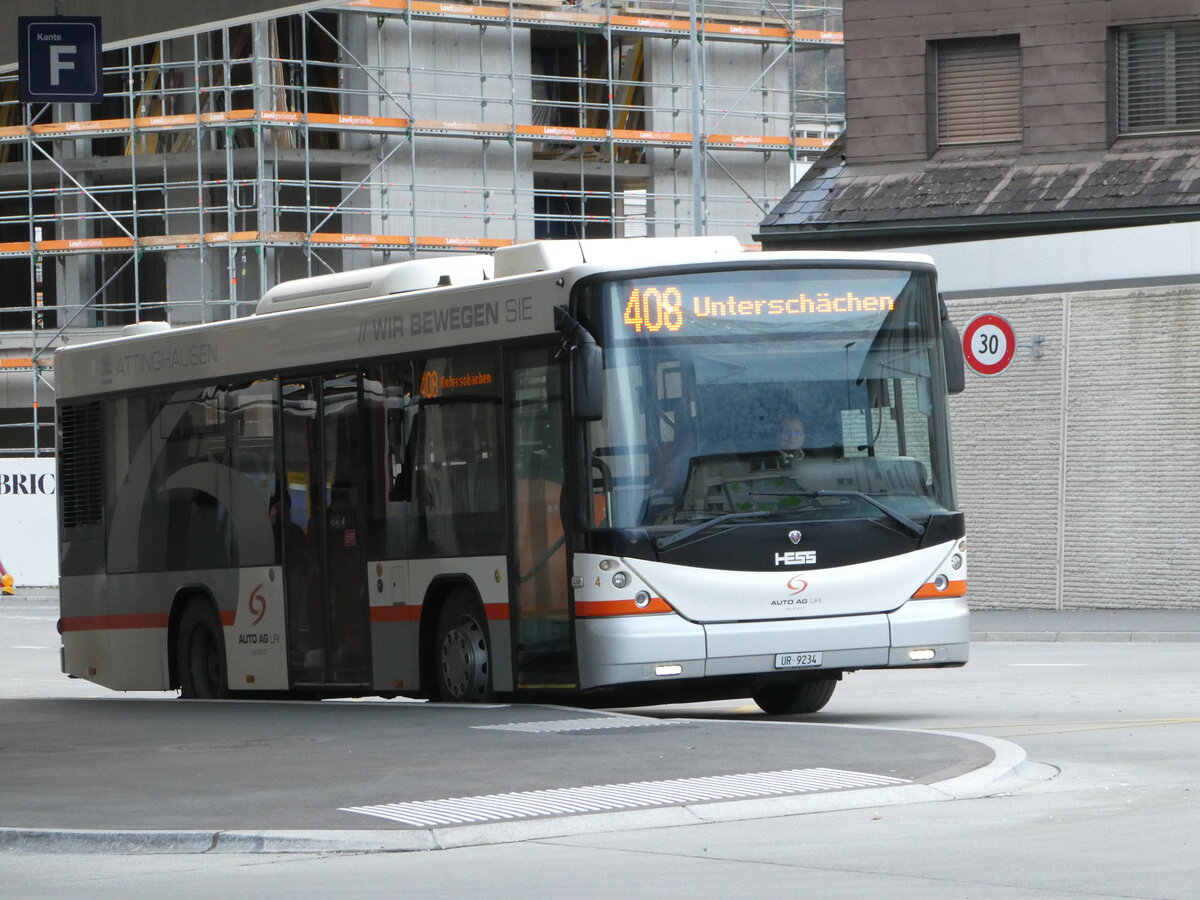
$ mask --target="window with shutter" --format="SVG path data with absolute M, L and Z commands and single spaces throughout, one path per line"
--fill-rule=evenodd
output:
M 1117 126 L 1119 134 L 1189 131 L 1200 130 L 1200 23 L 1194 24 L 1120 29 L 1116 33 Z
M 1021 76 L 1019 39 L 1014 35 L 993 38 L 939 41 L 934 44 L 932 56 L 935 69 L 936 125 L 936 146 L 941 146 L 1021 141 Z

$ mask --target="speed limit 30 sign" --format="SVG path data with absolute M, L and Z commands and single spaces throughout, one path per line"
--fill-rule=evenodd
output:
M 988 376 L 997 375 L 1004 371 L 1012 361 L 1016 348 L 1015 332 L 1007 320 L 993 313 L 986 313 L 973 318 L 965 328 L 962 339 L 965 362 L 978 374 Z

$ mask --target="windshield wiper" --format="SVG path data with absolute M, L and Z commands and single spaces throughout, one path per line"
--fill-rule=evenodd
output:
M 767 511 L 752 511 L 748 512 L 732 513 L 723 514 L 696 524 L 677 533 L 657 540 L 656 545 L 658 549 L 663 549 L 695 535 L 708 528 L 728 521 L 752 518 L 761 518 L 772 514 Z
M 918 536 L 924 536 L 926 529 L 922 525 L 900 512 L 890 507 L 873 497 L 860 491 L 852 490 L 799 490 L 795 491 L 769 492 L 752 492 L 751 496 L 784 496 L 814 498 L 827 497 L 853 497 L 862 500 L 875 507 L 911 531 Z

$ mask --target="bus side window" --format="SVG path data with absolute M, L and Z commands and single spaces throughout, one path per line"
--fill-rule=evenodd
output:
M 413 464 L 413 424 L 419 411 L 420 401 L 408 392 L 401 396 L 388 398 L 386 412 L 388 500 L 395 502 L 412 500 Z
M 413 473 L 412 495 L 416 514 L 416 533 L 420 552 L 440 556 L 503 552 L 504 536 L 502 508 L 503 484 L 500 450 L 500 422 L 502 409 L 497 378 L 498 360 L 492 353 L 464 353 L 445 357 L 431 357 L 418 367 L 421 401 L 408 442 L 412 449 L 406 465 Z
M 405 558 L 412 555 L 410 521 L 414 494 L 415 422 L 421 404 L 414 391 L 413 366 L 408 362 L 397 362 L 363 372 L 364 400 L 369 422 L 370 463 L 372 468 L 370 509 L 372 522 L 368 531 L 374 554 L 382 558 Z

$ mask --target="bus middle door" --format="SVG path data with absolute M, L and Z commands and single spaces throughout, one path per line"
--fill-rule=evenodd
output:
M 365 686 L 370 684 L 367 544 L 364 529 L 366 495 L 363 428 L 357 375 L 344 374 L 315 379 L 283 380 L 283 434 L 289 529 L 296 536 L 285 541 L 284 566 L 288 613 L 289 665 L 294 686 Z

